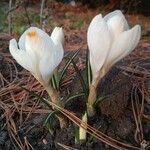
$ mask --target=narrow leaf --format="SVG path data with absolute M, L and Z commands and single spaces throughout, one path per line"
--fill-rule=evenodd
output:
M 103 101 L 107 96 L 100 96 L 95 102 L 93 106 L 96 107 L 100 104 L 99 103 Z
M 69 104 L 75 99 L 81 97 L 85 95 L 84 93 L 79 93 L 81 94 L 77 94 L 69 97 L 65 102 L 65 106 Z
M 77 56 L 80 51 L 80 49 L 75 52 L 73 54 L 69 59 L 65 65 L 60 76 L 59 84 L 60 86 L 60 82 L 61 83 L 64 76 L 67 70 L 73 59 Z
M 92 75 L 90 63 L 89 56 L 89 50 L 87 50 L 86 57 L 86 74 L 87 78 L 86 76 L 87 82 L 87 87 L 89 87 L 92 79 Z
M 72 63 L 77 74 L 80 80 L 80 81 L 83 91 L 84 92 L 86 97 L 88 96 L 88 90 L 86 86 L 86 84 L 81 73 L 73 60 L 72 59 Z
M 74 128 L 75 134 L 74 133 L 75 137 L 75 144 L 79 144 L 80 140 L 79 139 L 79 127 L 78 126 L 74 124 Z
M 56 111 L 51 111 L 47 118 L 46 119 L 44 123 L 44 126 L 46 126 L 51 134 L 53 135 L 54 131 L 53 123 L 56 118 L 55 119 L 55 115 Z
M 58 88 L 56 78 L 55 73 L 52 77 L 51 81 L 52 85 L 53 88 L 57 90 L 58 90 Z

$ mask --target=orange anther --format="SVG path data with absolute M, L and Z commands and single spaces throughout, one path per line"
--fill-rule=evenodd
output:
M 33 32 L 29 32 L 26 34 L 30 37 L 35 37 L 37 35 L 36 31 L 31 31 Z

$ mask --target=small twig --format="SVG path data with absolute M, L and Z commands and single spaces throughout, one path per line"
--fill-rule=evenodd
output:
M 42 28 L 43 18 L 43 8 L 44 10 L 46 0 L 41 0 L 41 4 L 40 13 L 40 25 Z
M 12 15 L 13 14 L 9 13 L 8 18 L 8 31 L 10 36 L 11 36 L 12 30 Z M 12 0 L 9 0 L 9 10 L 11 10 L 12 4 Z
M 6 15 L 10 15 L 8 14 L 14 11 L 20 7 L 23 3 L 21 3 L 13 7 L 6 12 Z
M 27 139 L 26 135 L 24 138 L 25 144 L 27 148 L 27 150 L 30 150 L 30 148 L 33 150 L 34 150 L 34 149 Z
M 141 120 L 142 114 L 141 114 L 142 112 L 140 111 L 143 110 L 143 105 L 141 106 L 141 110 L 138 110 L 140 109 L 139 106 L 140 106 L 138 97 L 137 96 L 137 89 L 139 89 L 135 86 L 134 88 L 133 86 L 133 91 L 134 99 L 132 95 L 131 99 L 132 109 L 136 125 L 135 136 L 134 134 L 136 142 L 140 144 L 144 139 L 143 138 L 143 132 Z M 144 100 L 142 97 L 142 103 L 144 103 L 143 100 Z M 135 103 L 133 102 L 135 99 Z
M 31 23 L 30 18 L 28 14 L 27 7 L 28 3 L 26 4 L 24 4 L 24 8 L 25 14 L 27 18 L 28 22 L 28 25 L 31 26 Z M 29 2 L 28 0 L 27 2 Z
M 66 150 L 79 150 L 74 148 L 73 148 L 69 146 L 67 146 L 58 142 L 57 144 L 61 147 L 65 149 Z
M 147 115 L 143 114 L 143 117 L 146 119 L 150 120 L 150 115 Z

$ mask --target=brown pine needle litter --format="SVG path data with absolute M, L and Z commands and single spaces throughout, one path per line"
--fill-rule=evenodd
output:
M 49 113 L 49 109 L 44 106 L 37 98 L 30 95 L 27 91 L 22 88 L 23 87 L 31 91 L 35 91 L 42 97 L 45 93 L 42 86 L 30 75 L 31 74 L 18 66 L 16 64 L 10 55 L 2 50 L 2 47 L 0 50 L 0 100 L 0 106 L 1 112 L 0 120 L 6 120 L 4 126 L 7 128 L 11 141 L 16 149 L 34 149 L 26 137 L 25 136 L 23 142 L 17 134 L 18 128 L 15 119 L 15 113 L 19 114 L 19 126 L 22 126 L 29 118 L 33 113 Z M 149 64 L 149 60 L 150 56 L 148 50 L 144 47 L 140 46 L 135 52 L 125 59 L 125 63 L 128 63 L 128 65 L 122 66 L 116 66 L 121 69 L 125 75 L 129 76 L 133 84 L 132 91 L 132 95 L 131 99 L 133 115 L 135 120 L 135 130 L 134 134 L 135 140 L 139 144 L 141 148 L 137 147 L 124 143 L 112 138 L 101 132 L 97 130 L 88 124 L 84 126 L 79 118 L 73 113 L 65 109 L 61 108 L 54 104 L 46 100 L 45 101 L 56 108 L 59 111 L 67 117 L 74 123 L 79 126 L 81 126 L 86 129 L 89 134 L 96 138 L 100 141 L 105 143 L 117 149 L 139 149 L 144 148 L 149 144 L 145 140 L 143 136 L 142 122 L 143 118 L 150 119 L 149 114 L 145 114 L 144 107 L 145 102 L 150 104 L 150 85 L 149 87 L 150 71 L 148 66 Z M 69 73 L 71 75 L 64 79 L 63 84 L 65 87 L 71 83 L 74 75 L 74 73 Z M 69 146 L 59 143 L 57 144 L 64 148 L 69 149 Z M 137 91 L 141 93 L 140 102 L 139 103 L 139 98 L 137 95 Z

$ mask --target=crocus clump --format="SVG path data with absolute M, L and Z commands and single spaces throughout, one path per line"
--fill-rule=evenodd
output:
M 49 84 L 50 79 L 55 69 L 59 64 L 62 60 L 64 52 L 63 47 L 64 36 L 62 28 L 57 27 L 55 28 L 50 36 L 42 30 L 36 27 L 31 27 L 25 31 L 21 36 L 18 43 L 17 43 L 16 39 L 14 39 L 10 40 L 9 49 L 11 54 L 14 58 L 22 67 L 31 72 L 34 77 L 44 86 L 48 86 Z
M 136 25 L 130 29 L 126 19 L 125 18 L 125 17 L 120 10 L 117 10 L 110 13 L 105 16 L 103 18 L 101 14 L 100 14 L 94 17 L 89 26 L 87 36 L 88 45 L 90 53 L 90 61 L 92 73 L 92 82 L 90 86 L 90 92 L 87 106 L 91 109 L 94 102 L 95 102 L 96 96 L 96 92 L 95 92 L 97 85 L 99 81 L 110 69 L 114 64 L 132 52 L 137 45 L 140 39 L 141 35 L 141 29 L 140 25 Z

